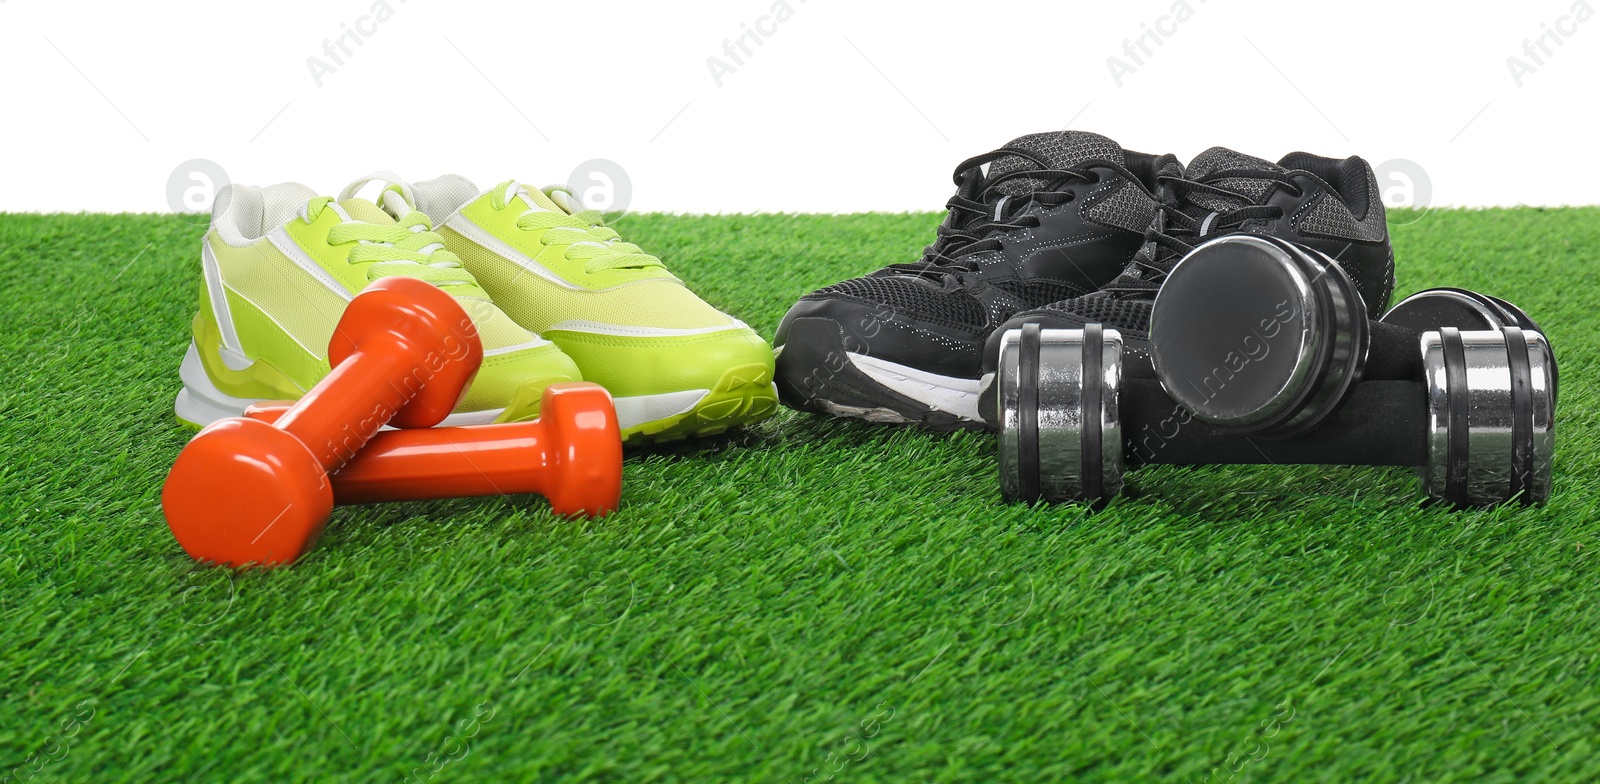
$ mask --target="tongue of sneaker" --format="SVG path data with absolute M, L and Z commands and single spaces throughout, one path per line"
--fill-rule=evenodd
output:
M 570 214 L 580 210 L 573 208 L 566 208 L 554 200 L 540 189 L 517 181 L 512 181 L 495 187 L 508 188 L 507 201 L 520 200 L 526 208 L 545 211 Z M 570 207 L 576 207 L 576 203 L 571 203 Z
M 1278 164 L 1221 147 L 1213 147 L 1199 154 L 1182 173 L 1185 178 L 1191 180 L 1205 180 L 1207 184 L 1240 194 L 1241 198 L 1195 190 L 1186 191 L 1177 209 L 1188 216 L 1204 221 L 1214 213 L 1226 213 L 1239 208 L 1262 203 L 1274 188 L 1283 185 L 1276 180 L 1251 174 L 1282 173 L 1287 171 Z M 1164 272 L 1181 255 L 1154 242 L 1148 242 L 1138 251 L 1135 261 L 1107 288 L 1120 290 L 1121 295 L 1147 299 L 1153 297 Z M 1207 179 L 1221 172 L 1237 173 L 1214 179 Z
M 1123 150 L 1117 143 L 1101 135 L 1079 131 L 1053 131 L 1022 136 L 1008 143 L 1004 148 L 1026 152 L 1038 161 L 1019 155 L 1003 155 L 990 162 L 986 182 L 1016 171 L 1045 169 L 1060 170 L 1072 169 L 1092 161 L 1107 161 L 1122 165 L 1125 161 Z M 1017 197 L 1044 189 L 1049 182 L 1041 178 L 1020 176 L 1006 180 L 980 196 L 988 204 L 996 204 L 1003 198 Z M 925 259 L 931 254 L 959 253 L 966 242 L 957 242 L 952 252 L 951 244 L 942 237 L 924 250 Z M 961 228 L 986 220 L 986 214 L 969 212 L 959 218 L 952 228 Z
M 382 172 L 357 180 L 345 189 L 336 203 L 351 220 L 363 223 L 382 225 L 395 225 L 402 218 L 415 211 L 414 191 L 409 184 L 389 173 Z M 457 295 L 482 296 L 482 292 L 468 275 L 467 282 L 454 284 L 438 283 L 445 290 Z M 372 182 L 380 182 L 383 186 L 373 201 L 353 195 Z M 436 242 L 420 249 L 423 254 L 430 254 L 445 248 Z
M 337 202 L 353 219 L 363 222 L 379 224 L 393 224 L 416 209 L 415 190 L 409 183 L 390 172 L 380 171 L 369 174 L 350 183 L 339 195 Z M 372 200 L 360 198 L 357 194 L 374 183 L 382 187 Z
M 560 206 L 563 211 L 572 214 L 586 210 L 586 206 L 581 203 L 576 195 L 562 185 L 553 188 L 546 194 L 552 202 Z
M 1201 153 L 1190 162 L 1187 168 L 1188 175 L 1195 179 L 1202 179 L 1216 172 L 1232 170 L 1282 172 L 1287 171 L 1277 164 L 1257 157 L 1247 155 L 1222 147 L 1213 147 Z
M 1250 176 L 1249 172 L 1283 173 L 1287 170 L 1275 163 L 1221 147 L 1213 147 L 1201 153 L 1187 166 L 1186 177 L 1193 180 L 1205 180 L 1212 175 L 1221 172 L 1238 172 L 1240 176 L 1229 176 L 1207 181 L 1212 185 L 1244 195 L 1247 201 L 1206 193 L 1192 193 L 1183 208 L 1184 213 L 1199 217 L 1213 211 L 1225 211 L 1248 205 L 1261 203 L 1274 187 L 1282 184 L 1275 180 Z
M 1011 141 L 1005 147 L 1027 152 L 1046 164 L 1051 169 L 1070 169 L 1091 161 L 1109 161 L 1120 165 L 1124 163 L 1123 150 L 1117 143 L 1101 135 L 1079 131 L 1057 131 L 1027 135 Z M 999 158 L 990 164 L 989 178 L 1015 171 L 1039 168 L 1038 164 L 1024 157 L 1012 155 Z M 1045 181 L 1030 177 L 1017 177 L 1000 184 L 996 189 L 1006 194 L 1019 195 L 1044 187 Z
M 337 204 L 353 219 L 360 222 L 382 225 L 391 225 L 396 223 L 396 217 L 372 201 L 357 197 L 339 200 Z

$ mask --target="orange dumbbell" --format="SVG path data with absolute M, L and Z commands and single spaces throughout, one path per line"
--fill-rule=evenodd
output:
M 335 502 L 340 505 L 379 502 L 513 494 L 544 495 L 555 513 L 565 516 L 602 516 L 616 509 L 621 493 L 622 441 L 611 395 L 602 387 L 589 382 L 557 383 L 544 389 L 538 421 L 381 432 L 373 437 L 359 454 L 331 477 Z M 245 416 L 265 422 L 278 421 L 289 409 L 289 403 L 264 403 L 251 406 Z
M 330 373 L 271 424 L 241 417 L 216 421 L 196 435 L 178 456 L 162 490 L 163 514 L 181 546 L 194 558 L 229 565 L 290 563 L 304 553 L 319 535 L 335 500 L 327 475 L 347 463 L 385 423 L 403 427 L 430 427 L 442 421 L 457 405 L 482 362 L 482 347 L 473 322 L 451 296 L 423 280 L 390 276 L 374 282 L 351 301 L 337 325 L 329 347 Z

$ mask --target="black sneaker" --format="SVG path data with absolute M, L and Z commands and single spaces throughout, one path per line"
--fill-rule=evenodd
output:
M 1034 321 L 1046 328 L 1077 329 L 1093 321 L 1120 331 L 1124 340 L 1123 373 L 1130 378 L 1155 378 L 1149 352 L 1148 329 L 1151 305 L 1166 274 L 1192 247 L 1214 237 L 1241 232 L 1278 237 L 1319 251 L 1336 260 L 1353 279 L 1370 314 L 1384 313 L 1394 287 L 1394 262 L 1379 191 L 1371 165 L 1361 158 L 1333 159 L 1302 152 L 1291 153 L 1276 164 L 1216 146 L 1195 157 L 1181 178 L 1162 177 L 1157 185 L 1163 205 L 1147 233 L 1145 243 L 1123 273 L 1099 291 L 1017 314 L 993 334 L 984 353 L 986 383 L 992 377 L 1000 336 L 1006 331 Z M 986 418 L 991 416 L 992 398 L 985 382 L 982 409 Z
M 919 423 L 937 428 L 982 427 L 977 401 L 984 343 L 993 328 L 1019 311 L 1086 294 L 1115 278 L 1138 248 L 1158 206 L 1153 189 L 1160 169 L 1174 176 L 1182 170 L 1175 158 L 1132 152 L 1097 134 L 1066 131 L 1024 136 L 995 151 L 965 161 L 955 170 L 956 194 L 947 202 L 948 215 L 919 262 L 892 265 L 870 275 L 838 283 L 804 296 L 783 318 L 776 335 L 776 381 L 782 401 L 793 408 L 878 422 Z

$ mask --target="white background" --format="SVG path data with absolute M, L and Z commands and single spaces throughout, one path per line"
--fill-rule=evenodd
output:
M 511 177 L 539 184 L 567 181 L 580 161 L 614 160 L 631 180 L 631 209 L 681 212 L 937 210 L 948 196 L 953 165 L 1025 133 L 1068 127 L 1105 133 L 1131 149 L 1191 156 L 1216 143 L 1273 159 L 1292 150 L 1367 157 L 1384 172 L 1389 201 L 1461 205 L 1594 203 L 1599 19 L 1576 23 L 1573 0 L 1479 3 L 1186 1 L 1193 14 L 1180 24 L 1173 1 L 870 3 L 859 0 L 789 0 L 792 18 L 776 24 L 773 0 L 583 3 L 390 0 L 392 19 L 373 26 L 373 0 L 255 3 L 77 3 L 41 0 L 0 0 L 0 67 L 6 75 L 0 170 L 0 211 L 167 211 L 174 169 L 196 157 L 217 163 L 233 181 L 257 184 L 296 180 L 328 193 L 368 170 L 387 168 L 417 180 L 452 170 L 486 186 Z M 359 24 L 372 32 L 340 66 L 323 54 L 324 42 Z M 740 65 L 723 51 L 748 25 L 772 32 Z M 1569 34 L 1537 65 L 1523 47 L 1559 23 Z M 1166 31 L 1141 64 L 1124 53 L 1124 44 L 1154 28 Z M 306 61 L 313 56 L 335 67 L 317 86 Z M 1534 68 L 1516 85 L 1507 62 L 1514 55 Z M 707 62 L 713 56 L 735 68 L 716 84 Z M 1107 63 L 1112 56 L 1132 67 L 1118 87 Z

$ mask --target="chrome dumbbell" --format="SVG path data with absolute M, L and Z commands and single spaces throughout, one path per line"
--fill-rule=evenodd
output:
M 1101 502 L 1120 493 L 1130 464 L 1332 464 L 1412 466 L 1417 468 L 1426 496 L 1461 506 L 1493 505 L 1515 499 L 1523 503 L 1542 503 L 1550 495 L 1555 413 L 1555 361 L 1543 334 L 1516 326 L 1464 331 L 1449 326 L 1423 333 L 1415 350 L 1422 379 L 1356 381 L 1310 431 L 1291 438 L 1262 438 L 1221 429 L 1201 420 L 1167 394 L 1159 381 L 1124 378 L 1120 371 L 1121 335 L 1092 324 L 1081 330 L 1045 330 L 1033 325 L 1006 333 L 1001 343 L 996 380 L 1002 496 L 1008 500 Z

